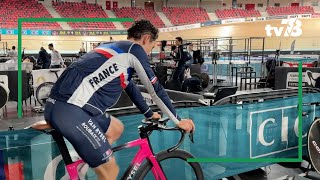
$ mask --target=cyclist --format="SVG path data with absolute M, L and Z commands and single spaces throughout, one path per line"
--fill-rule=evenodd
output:
M 71 143 L 79 155 L 90 167 L 94 168 L 98 178 L 102 180 L 116 179 L 119 169 L 113 156 L 111 150 L 111 144 L 121 136 L 124 128 L 121 122 L 117 119 L 104 112 L 116 103 L 124 90 L 140 111 L 148 118 L 158 119 L 161 118 L 159 114 L 153 112 L 146 103 L 138 88 L 131 79 L 131 74 L 135 71 L 146 88 L 154 101 L 164 113 L 168 115 L 178 127 L 188 132 L 193 131 L 195 127 L 191 119 L 185 119 L 181 120 L 173 106 L 166 92 L 160 84 L 157 78 L 151 68 L 149 62 L 148 55 L 155 46 L 159 31 L 147 20 L 140 20 L 134 22 L 132 26 L 128 29 L 127 41 L 121 41 L 104 44 L 102 44 L 90 52 L 80 57 L 79 60 L 70 65 L 62 74 L 52 89 L 45 108 L 45 120 Z

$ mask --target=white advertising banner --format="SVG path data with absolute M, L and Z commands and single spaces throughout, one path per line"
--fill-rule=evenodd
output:
M 318 80 L 316 80 L 320 77 L 320 73 L 314 72 L 312 72 L 308 70 L 308 71 L 302 73 L 302 87 L 315 87 Z M 289 72 L 287 75 L 286 89 L 287 88 L 298 88 L 299 76 L 298 72 Z
M 237 19 L 228 19 L 220 21 L 222 22 L 222 24 L 236 23 L 240 22 L 244 22 L 247 20 L 244 18 L 239 18 Z
M 186 30 L 190 29 L 201 28 L 201 24 L 199 23 L 195 23 L 197 24 L 191 24 L 187 25 L 177 26 L 165 28 L 160 28 L 159 31 L 162 32 L 168 32 L 177 31 Z
M 248 22 L 252 22 L 256 21 L 256 17 L 249 17 L 244 19 L 246 20 L 244 21 Z
M 310 18 L 313 16 L 310 14 L 297 14 L 295 15 L 288 15 L 288 19 L 295 18 Z

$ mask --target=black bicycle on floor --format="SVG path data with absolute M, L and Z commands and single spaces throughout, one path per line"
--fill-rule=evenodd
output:
M 44 106 L 46 102 L 46 101 L 49 97 L 51 90 L 55 83 L 56 82 L 43 82 L 37 87 L 35 93 L 35 97 L 37 101 L 38 103 L 39 101 L 40 106 L 35 106 L 32 110 L 38 113 L 42 113 L 44 110 Z M 50 71 L 48 72 L 54 73 L 57 79 L 59 78 L 58 71 L 59 73 L 60 69 L 50 69 Z

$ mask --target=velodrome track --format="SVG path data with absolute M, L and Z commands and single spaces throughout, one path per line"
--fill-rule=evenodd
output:
M 296 50 L 320 50 L 320 18 L 311 18 L 309 19 L 299 19 L 302 24 L 301 26 L 302 32 L 301 36 L 296 37 L 288 36 L 284 36 L 287 26 L 281 24 L 281 20 L 272 20 L 249 22 L 216 25 L 210 26 L 187 30 L 160 33 L 158 40 L 174 40 L 178 35 L 184 39 L 202 39 L 207 38 L 230 37 L 236 38 L 259 37 L 265 37 L 265 50 L 273 50 L 278 49 L 281 41 L 281 50 L 289 50 L 292 42 L 296 39 L 296 44 L 295 46 Z M 54 43 L 57 49 L 61 51 L 77 51 L 81 47 L 83 42 L 104 41 L 108 41 L 110 36 L 33 36 L 23 35 L 23 47 L 27 48 L 25 52 L 32 51 L 38 52 L 41 46 L 45 47 L 50 43 Z M 283 33 L 277 37 L 273 31 L 272 36 L 268 37 L 264 28 L 268 25 L 279 28 L 283 27 Z M 17 44 L 17 35 L 2 35 L 0 41 L 7 42 L 9 47 L 13 45 Z M 112 37 L 116 40 L 125 40 L 127 35 L 118 35 Z M 237 42 L 239 44 L 235 44 L 235 49 L 240 48 L 244 45 Z M 253 43 L 253 50 L 255 46 Z

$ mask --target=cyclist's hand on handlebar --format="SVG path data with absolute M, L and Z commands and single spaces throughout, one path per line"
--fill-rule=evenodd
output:
M 180 124 L 177 124 L 178 127 L 186 131 L 187 132 L 193 131 L 194 133 L 195 127 L 195 126 L 192 120 L 190 119 L 183 119 L 178 123 Z

